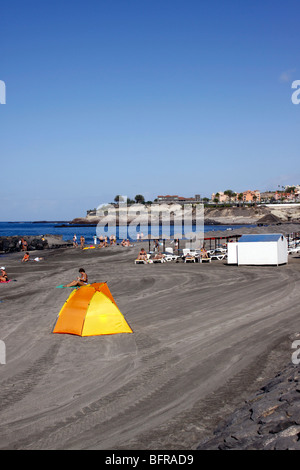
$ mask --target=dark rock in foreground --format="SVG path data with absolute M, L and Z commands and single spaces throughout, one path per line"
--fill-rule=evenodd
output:
M 215 431 L 213 437 L 208 440 L 202 441 L 196 449 L 201 450 L 300 450 L 300 367 L 291 363 L 281 372 L 257 392 L 255 396 L 246 401 L 244 405 L 227 418 Z

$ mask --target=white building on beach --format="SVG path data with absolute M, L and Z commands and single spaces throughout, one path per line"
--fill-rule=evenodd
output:
M 278 233 L 276 234 L 251 234 L 241 236 L 238 242 L 228 243 L 228 264 L 243 265 L 279 265 L 288 263 L 288 243 L 286 237 Z

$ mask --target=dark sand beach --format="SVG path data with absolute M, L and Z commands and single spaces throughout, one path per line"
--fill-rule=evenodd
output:
M 196 449 L 200 441 L 209 438 L 216 426 L 251 394 L 291 360 L 293 338 L 300 331 L 299 308 L 300 255 L 290 257 L 288 265 L 277 267 L 245 267 L 229 266 L 223 261 L 201 264 L 170 263 L 135 266 L 134 261 L 141 244 L 128 248 L 117 247 L 89 250 L 66 248 L 43 251 L 43 262 L 20 263 L 21 253 L 13 253 L 0 259 L 13 282 L 0 286 L 0 338 L 6 344 L 6 364 L 0 365 L 1 378 L 0 397 L 0 449 L 150 449 Z M 86 337 L 52 333 L 58 313 L 71 291 L 55 287 L 76 278 L 81 267 L 85 269 L 91 282 L 106 281 L 121 311 L 133 330 L 133 334 Z

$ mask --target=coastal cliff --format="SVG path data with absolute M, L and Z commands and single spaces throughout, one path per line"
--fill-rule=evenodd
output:
M 300 204 L 288 205 L 277 205 L 267 206 L 262 205 L 247 207 L 249 206 L 233 207 L 208 207 L 204 208 L 204 220 L 205 224 L 218 225 L 228 225 L 251 224 L 268 223 L 268 217 L 272 223 L 300 222 Z M 69 223 L 76 225 L 97 225 L 103 218 L 91 215 L 86 217 L 76 218 Z M 119 225 L 123 225 L 124 214 L 121 209 L 117 211 L 117 222 L 120 215 Z M 148 224 L 148 216 L 137 215 L 140 224 Z M 159 223 L 159 214 L 155 217 L 151 217 L 151 224 Z M 174 216 L 174 224 L 181 223 L 182 217 Z M 128 214 L 128 222 L 132 222 L 134 218 Z M 190 223 L 195 219 L 191 210 Z M 110 220 L 106 215 L 106 222 L 113 221 L 113 216 Z M 151 206 L 144 206 L 150 211 Z

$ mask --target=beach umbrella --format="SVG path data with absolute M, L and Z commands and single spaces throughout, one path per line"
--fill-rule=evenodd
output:
M 132 333 L 132 331 L 118 307 L 108 287 L 106 281 L 102 283 L 95 283 L 85 286 L 80 287 L 72 292 L 60 311 L 54 328 L 52 333 L 65 333 L 83 336 L 106 335 L 122 333 Z

